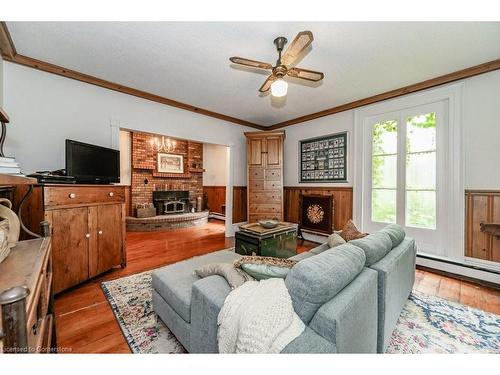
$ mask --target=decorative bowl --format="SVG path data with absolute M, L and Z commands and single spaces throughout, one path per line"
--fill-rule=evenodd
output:
M 280 223 L 276 220 L 272 220 L 268 219 L 266 220 L 259 220 L 258 223 L 263 227 L 267 229 L 271 229 L 277 227 L 278 223 Z

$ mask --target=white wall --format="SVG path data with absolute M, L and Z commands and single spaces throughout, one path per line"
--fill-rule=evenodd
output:
M 284 186 L 353 186 L 354 151 L 352 131 L 354 127 L 354 110 L 348 111 L 306 122 L 286 128 L 284 182 Z M 500 189 L 500 70 L 464 79 L 462 111 L 465 182 L 465 189 Z M 337 183 L 326 183 L 298 184 L 298 140 L 345 131 L 350 131 L 348 158 L 348 182 L 343 184 Z
M 131 151 L 132 141 L 131 132 L 127 131 L 120 131 L 119 136 L 120 163 L 120 185 L 131 185 Z
M 246 150 L 244 132 L 252 129 L 135 97 L 7 62 L 4 62 L 4 107 L 11 120 L 5 149 L 7 154 L 15 156 L 25 172 L 29 173 L 37 170 L 50 170 L 64 167 L 64 139 L 69 138 L 108 147 L 112 147 L 111 124 L 123 128 L 161 134 L 204 142 L 228 145 L 234 145 L 234 175 L 233 180 L 235 185 L 246 185 L 246 168 L 237 168 L 246 164 Z
M 3 80 L 4 72 L 3 74 L 4 68 L 4 63 L 2 57 L 0 53 L 0 107 L 3 107 L 4 88 Z
M 203 186 L 226 186 L 227 180 L 226 172 L 227 170 L 227 147 L 213 144 L 203 144 L 203 168 L 206 170 L 203 174 Z
M 290 186 L 352 186 L 353 170 L 353 140 L 352 133 L 354 121 L 354 116 L 353 111 L 348 111 L 306 122 L 286 128 L 285 129 L 286 134 L 284 148 L 284 186 Z M 347 166 L 348 174 L 346 183 L 299 183 L 299 141 L 310 138 L 342 132 L 348 131 L 348 145 Z
M 64 167 L 64 139 L 69 138 L 111 147 L 111 135 L 110 124 L 116 124 L 120 127 L 170 135 L 209 143 L 234 145 L 234 185 L 246 185 L 246 147 L 243 132 L 251 129 L 94 86 L 3 61 L 3 67 L 0 71 L 0 81 L 3 77 L 3 107 L 11 118 L 5 148 L 7 154 L 15 156 L 26 172 L 44 169 L 55 169 Z M 500 119 L 500 70 L 464 80 L 463 108 L 465 187 L 471 189 L 500 189 Z M 304 139 L 353 129 L 354 119 L 353 111 L 348 111 L 286 128 L 284 184 L 288 186 L 298 186 L 298 141 Z M 351 135 L 349 145 L 348 184 L 312 184 L 324 186 L 352 186 L 354 154 Z
M 498 70 L 465 80 L 463 96 L 463 121 L 464 135 L 463 140 L 464 144 L 465 184 L 465 189 L 500 189 L 500 70 Z

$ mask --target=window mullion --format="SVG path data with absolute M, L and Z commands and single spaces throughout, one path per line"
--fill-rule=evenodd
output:
M 398 147 L 398 159 L 397 164 L 398 166 L 397 181 L 396 222 L 404 227 L 405 225 L 405 216 L 406 208 L 405 210 L 406 200 L 406 152 L 406 122 L 404 116 L 400 111 L 397 131 Z

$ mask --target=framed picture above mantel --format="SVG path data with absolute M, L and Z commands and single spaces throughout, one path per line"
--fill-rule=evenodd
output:
M 348 132 L 334 134 L 308 139 L 299 141 L 299 183 L 305 183 L 314 182 L 316 183 L 347 182 L 347 154 Z
M 161 153 L 157 153 L 157 171 L 161 173 L 173 173 L 184 174 L 184 160 L 183 155 L 175 154 Z

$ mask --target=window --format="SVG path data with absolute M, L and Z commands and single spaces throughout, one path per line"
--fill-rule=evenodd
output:
M 374 124 L 372 130 L 372 207 L 371 211 L 372 221 L 387 223 L 396 223 L 396 217 L 397 174 L 397 120 L 389 120 Z
M 413 116 L 406 119 L 406 190 L 405 220 L 406 226 L 432 229 L 436 229 L 436 119 L 436 112 Z
M 354 218 L 364 232 L 372 233 L 381 229 L 390 223 L 396 223 L 404 227 L 407 236 L 415 239 L 418 253 L 457 260 L 464 260 L 464 215 L 461 119 L 460 104 L 462 83 L 406 96 L 396 99 L 375 104 L 355 111 Z
M 400 115 L 404 122 L 402 126 L 397 127 L 400 120 L 394 118 L 375 122 L 372 126 L 371 142 L 372 146 L 371 167 L 371 221 L 382 223 L 397 223 L 409 227 L 435 229 L 436 225 L 436 111 L 408 116 Z M 404 147 L 398 146 L 398 137 L 403 137 Z M 404 212 L 404 220 L 398 220 L 398 211 Z M 398 171 L 405 176 L 398 181 Z M 398 194 L 404 194 L 404 200 L 398 199 Z M 398 201 L 405 206 L 398 209 Z

